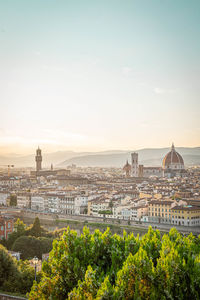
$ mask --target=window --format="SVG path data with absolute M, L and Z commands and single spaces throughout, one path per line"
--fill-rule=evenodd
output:
M 8 228 L 11 228 L 11 225 L 9 221 L 8 224 Z
M 4 230 L 4 226 L 1 226 L 1 230 L 3 231 Z

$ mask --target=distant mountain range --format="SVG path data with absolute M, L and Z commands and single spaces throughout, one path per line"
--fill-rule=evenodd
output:
M 58 165 L 65 167 L 64 166 L 75 164 L 78 166 L 90 166 L 121 167 L 125 164 L 127 160 L 131 161 L 131 151 L 122 151 L 124 152 L 112 153 L 101 153 L 95 154 L 91 153 L 88 155 L 82 155 L 70 158 Z M 156 148 L 154 149 L 144 149 L 136 150 L 139 156 L 139 164 L 143 164 L 146 166 L 162 166 L 162 161 L 164 157 L 170 150 L 170 148 Z M 191 148 L 181 147 L 177 147 L 176 149 L 182 156 L 186 165 L 195 165 L 200 164 L 200 147 Z
M 43 153 L 43 166 L 46 168 L 50 167 L 51 163 L 57 167 L 66 167 L 72 164 L 76 164 L 78 166 L 89 166 L 112 167 L 121 167 L 125 164 L 127 159 L 130 161 L 132 151 L 110 150 L 111 151 L 91 152 L 83 152 L 65 151 L 61 151 L 50 153 Z M 139 154 L 139 164 L 143 164 L 146 166 L 161 166 L 164 157 L 166 153 L 170 151 L 170 148 L 151 148 L 147 149 L 134 150 Z M 14 164 L 17 167 L 35 167 L 35 154 L 25 156 L 21 156 L 13 154 L 8 155 L 0 156 L 0 165 Z M 177 147 L 176 149 L 182 156 L 186 165 L 195 165 L 200 164 L 200 147 L 191 148 L 183 147 Z

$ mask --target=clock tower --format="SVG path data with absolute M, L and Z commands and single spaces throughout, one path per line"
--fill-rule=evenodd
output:
M 35 162 L 36 160 L 36 172 L 39 172 L 42 168 L 42 159 L 41 150 L 38 146 L 38 149 L 36 151 Z

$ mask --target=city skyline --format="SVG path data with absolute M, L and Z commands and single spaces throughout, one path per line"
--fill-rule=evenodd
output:
M 113 149 L 125 150 L 146 148 L 167 147 L 174 141 L 176 147 L 200 147 L 199 97 L 200 59 L 200 34 L 199 17 L 200 5 L 199 1 L 169 1 L 165 3 L 158 1 L 127 1 L 123 4 L 119 1 L 48 1 L 48 5 L 38 0 L 33 2 L 9 0 L 0 2 L 0 97 L 1 101 L 0 120 L 0 154 L 11 153 L 30 154 L 38 145 L 47 152 L 62 150 L 89 151 L 97 151 Z

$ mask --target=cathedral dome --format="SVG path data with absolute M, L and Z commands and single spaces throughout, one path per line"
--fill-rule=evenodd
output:
M 184 169 L 184 162 L 182 157 L 175 149 L 174 144 L 172 144 L 172 147 L 170 152 L 166 154 L 166 155 L 163 160 L 163 168 L 166 169 Z

